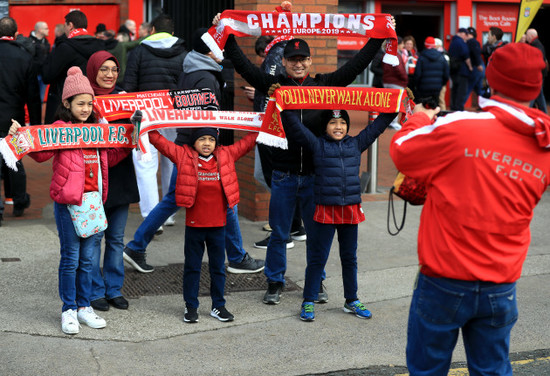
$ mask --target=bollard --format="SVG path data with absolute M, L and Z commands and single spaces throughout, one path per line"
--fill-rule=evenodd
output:
M 367 154 L 368 158 L 367 173 L 371 174 L 367 185 L 366 192 L 370 194 L 377 193 L 377 176 L 378 154 L 378 139 L 376 139 L 371 145 L 368 149 Z M 379 112 L 373 111 L 369 113 L 369 124 L 375 120 L 379 114 Z

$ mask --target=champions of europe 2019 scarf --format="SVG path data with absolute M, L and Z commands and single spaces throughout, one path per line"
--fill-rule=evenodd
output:
M 276 90 L 268 102 L 261 130 L 256 142 L 276 147 L 287 149 L 288 145 L 280 118 L 280 111 L 299 109 L 315 109 L 350 110 L 389 113 L 401 112 L 405 114 L 409 105 L 409 99 L 405 89 L 383 89 L 352 87 L 306 87 L 282 86 Z
M 220 20 L 217 26 L 212 26 L 201 38 L 218 58 L 223 59 L 222 51 L 230 34 L 240 37 L 258 37 L 262 35 L 292 35 L 296 37 L 303 36 L 340 36 L 364 38 L 390 39 L 386 45 L 386 54 L 382 61 L 396 67 L 399 62 L 397 55 L 397 39 L 396 32 L 391 22 L 391 14 L 333 14 L 311 13 L 273 12 L 262 12 L 230 10 L 226 10 L 221 13 Z

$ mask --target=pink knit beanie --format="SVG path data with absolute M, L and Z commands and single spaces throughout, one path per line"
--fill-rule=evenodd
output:
M 90 94 L 93 98 L 94 93 L 89 81 L 88 78 L 83 75 L 81 70 L 78 66 L 74 66 L 69 69 L 67 73 L 67 77 L 64 84 L 62 96 L 62 100 L 65 100 L 73 96 L 80 94 Z

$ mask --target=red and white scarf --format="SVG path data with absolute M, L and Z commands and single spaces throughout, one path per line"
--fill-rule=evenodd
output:
M 262 35 L 284 35 L 305 36 L 340 36 L 364 38 L 391 39 L 386 45 L 386 54 L 382 60 L 386 63 L 397 66 L 399 62 L 397 56 L 397 37 L 391 21 L 391 14 L 337 14 L 274 12 L 260 12 L 229 10 L 225 10 L 221 15 L 218 25 L 210 28 L 207 33 L 203 34 L 202 39 L 218 58 L 223 59 L 223 50 L 227 39 L 230 34 L 240 37 L 258 37 Z
M 153 109 L 142 111 L 142 121 L 138 124 L 139 142 L 139 152 L 138 157 L 142 160 L 150 160 L 151 156 L 149 150 L 149 139 L 147 133 L 153 130 L 157 130 L 169 128 L 186 128 L 209 127 L 235 130 L 259 132 L 263 121 L 264 113 L 252 112 L 216 111 L 186 110 L 166 109 L 158 110 Z
M 352 87 L 307 87 L 283 86 L 276 90 L 269 100 L 261 130 L 256 142 L 267 145 L 287 149 L 288 145 L 280 117 L 280 110 L 309 109 L 350 110 L 389 113 L 401 112 L 406 113 L 409 103 L 409 99 L 405 89 L 383 89 Z
M 77 36 L 88 35 L 90 35 L 86 28 L 77 28 L 75 29 L 74 29 L 69 33 L 68 38 L 70 39 Z
M 203 89 L 177 90 L 165 90 L 125 93 L 96 96 L 94 102 L 94 110 L 99 117 L 103 117 L 106 121 L 110 122 L 121 119 L 128 119 L 133 115 L 136 110 L 168 109 L 213 110 L 219 108 L 219 103 L 214 93 L 209 89 Z
M 120 147 L 131 148 L 135 147 L 135 143 L 132 137 L 134 126 L 130 124 L 81 124 L 59 123 L 61 124 L 20 127 L 13 137 L 10 135 L 0 140 L 0 152 L 7 166 L 17 172 L 16 162 L 28 153 L 51 150 L 83 148 L 105 148 Z

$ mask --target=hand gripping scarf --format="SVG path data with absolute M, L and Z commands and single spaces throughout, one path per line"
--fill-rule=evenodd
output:
M 210 28 L 201 38 L 218 58 L 223 59 L 222 51 L 230 34 L 240 37 L 257 37 L 263 35 L 272 35 L 317 36 L 341 36 L 363 38 L 390 39 L 386 46 L 386 54 L 382 61 L 396 67 L 399 62 L 397 55 L 397 38 L 395 30 L 391 23 L 391 14 L 336 14 L 273 12 L 260 12 L 225 10 L 221 15 L 219 24 Z

